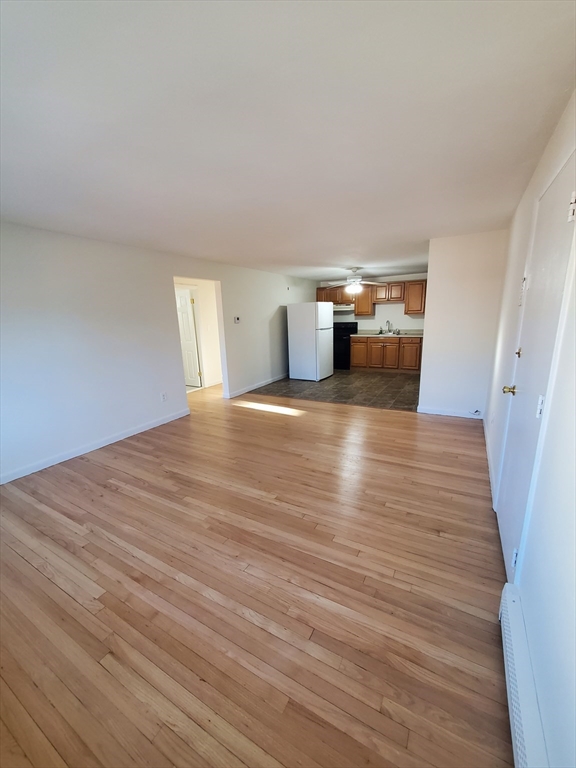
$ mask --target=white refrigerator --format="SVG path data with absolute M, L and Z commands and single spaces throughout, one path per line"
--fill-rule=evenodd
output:
M 333 375 L 333 302 L 310 302 L 287 305 L 289 354 L 289 378 L 296 379 L 318 381 Z

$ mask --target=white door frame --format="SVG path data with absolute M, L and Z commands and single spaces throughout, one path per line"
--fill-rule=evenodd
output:
M 574 289 L 574 282 L 576 278 L 576 230 L 573 237 L 566 278 L 566 289 L 563 295 L 557 332 L 554 342 L 554 347 L 547 387 L 547 392 L 553 392 L 558 373 L 562 343 L 567 328 L 569 307 Z M 514 584 L 520 583 L 525 554 L 527 537 L 533 508 L 534 498 L 542 458 L 543 448 L 549 421 L 549 408 L 545 408 L 543 414 L 535 455 L 533 472 L 528 497 L 523 525 L 518 551 L 517 566 L 514 575 Z
M 523 274 L 524 282 L 524 293 L 519 315 L 515 346 L 517 350 L 522 340 L 526 322 L 527 294 L 530 288 L 529 281 L 533 270 L 534 252 L 536 244 L 536 235 L 540 217 L 540 204 L 545 195 L 560 175 L 573 160 L 573 151 L 547 183 L 538 197 L 533 216 L 529 250 Z M 538 434 L 533 459 L 533 463 L 519 539 L 516 548 L 517 556 L 515 569 L 511 565 L 509 552 L 505 552 L 505 564 L 509 582 L 518 583 L 525 545 L 526 533 L 528 528 L 535 481 L 538 475 L 541 458 L 541 445 L 547 420 L 543 417 Z M 505 428 L 501 458 L 498 469 L 497 492 L 493 505 L 498 517 L 502 512 L 504 470 L 507 454 L 510 449 L 510 437 L 511 415 L 513 401 L 510 399 L 505 418 Z M 550 392 L 552 383 L 558 364 L 558 343 L 564 330 L 567 295 L 570 291 L 565 289 L 562 296 L 552 355 L 544 394 Z M 574 275 L 573 268 L 574 249 L 573 240 L 568 262 L 564 285 L 569 287 L 570 275 Z M 510 383 L 516 383 L 520 361 L 516 356 L 510 377 Z M 566 201 L 566 216 L 569 201 Z M 518 286 L 519 291 L 523 286 Z
M 226 336 L 224 326 L 224 317 L 222 293 L 222 286 L 219 280 L 208 278 L 191 277 L 180 274 L 172 277 L 173 290 L 178 286 L 190 289 L 199 288 L 200 284 L 211 283 L 214 289 L 216 308 L 216 315 L 218 334 L 218 343 L 221 368 L 221 380 L 223 392 L 222 394 L 223 398 L 227 399 L 240 393 L 231 393 L 228 376 L 227 351 Z M 199 311 L 197 314 L 198 326 L 197 324 L 198 337 L 202 332 L 202 309 L 201 302 L 198 303 Z M 202 346 L 199 339 L 198 344 L 200 364 L 200 369 L 204 374 L 204 360 L 202 356 Z

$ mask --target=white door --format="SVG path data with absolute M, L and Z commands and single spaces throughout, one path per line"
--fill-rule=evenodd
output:
M 521 356 L 517 359 L 514 381 L 500 383 L 507 386 L 516 385 L 516 395 L 506 394 L 501 395 L 510 398 L 510 410 L 502 470 L 502 478 L 496 506 L 508 580 L 514 581 L 514 552 L 518 549 L 523 527 L 541 420 L 538 416 L 540 396 L 545 398 L 574 228 L 574 222 L 568 222 L 570 200 L 574 189 L 575 163 L 573 154 L 570 161 L 556 177 L 539 202 L 533 249 L 528 269 L 520 340 Z
M 321 380 L 333 375 L 333 328 L 316 330 L 316 362 L 317 366 L 316 375 L 316 380 Z
M 195 322 L 193 299 L 188 288 L 176 288 L 176 299 L 184 368 L 186 386 L 201 387 L 201 380 Z

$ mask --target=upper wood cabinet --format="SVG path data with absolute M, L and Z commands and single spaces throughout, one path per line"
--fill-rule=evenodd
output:
M 367 285 L 363 285 L 361 293 L 354 295 L 355 311 L 355 315 L 366 315 L 370 316 L 375 314 L 373 290 L 373 286 Z
M 405 282 L 400 282 L 396 283 L 388 283 L 388 302 L 404 302 L 405 298 Z
M 372 286 L 374 290 L 374 301 L 377 303 L 387 302 L 388 298 L 388 284 L 380 284 L 382 285 Z
M 424 314 L 426 295 L 427 280 L 420 280 L 416 281 L 383 283 L 376 285 L 364 285 L 361 293 L 354 295 L 346 293 L 344 287 L 317 287 L 316 301 L 331 301 L 335 304 L 355 304 L 355 314 L 361 316 L 373 316 L 375 312 L 375 304 L 384 303 L 404 303 L 404 314 Z
M 347 299 L 345 293 L 341 287 L 318 287 L 316 293 L 316 301 L 330 301 L 336 304 L 351 303 L 352 299 L 350 298 Z
M 423 280 L 421 281 L 411 281 L 405 283 L 405 305 L 404 314 L 423 314 L 425 310 L 426 290 L 427 280 Z
M 405 282 L 395 282 L 393 283 L 385 283 L 373 286 L 374 303 L 385 303 L 395 302 L 400 303 L 405 300 Z
M 371 316 L 375 314 L 372 286 L 363 286 L 362 293 L 354 295 L 346 293 L 343 287 L 318 287 L 316 291 L 316 301 L 330 301 L 336 304 L 355 304 L 355 315 Z

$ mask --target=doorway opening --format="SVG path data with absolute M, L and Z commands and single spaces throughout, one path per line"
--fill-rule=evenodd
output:
M 187 396 L 191 396 L 202 389 L 221 385 L 223 379 L 222 372 L 223 368 L 218 304 L 219 284 L 210 280 L 183 278 L 174 278 L 174 287 L 182 356 L 184 380 Z

